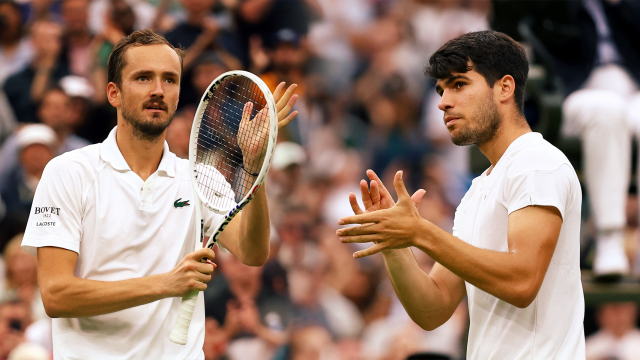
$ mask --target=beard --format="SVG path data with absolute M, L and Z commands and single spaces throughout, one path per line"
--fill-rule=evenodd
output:
M 144 103 L 142 107 L 146 109 L 148 105 L 154 104 L 162 107 L 165 111 L 167 116 L 164 121 L 159 121 L 161 118 L 161 113 L 156 113 L 152 114 L 152 121 L 144 120 L 142 115 L 138 115 L 128 111 L 128 110 L 123 101 L 122 111 L 122 115 L 125 121 L 131 125 L 133 130 L 133 135 L 140 140 L 153 142 L 161 136 L 170 124 L 176 111 L 170 111 L 167 105 L 160 99 L 152 98 L 152 99 Z
M 501 124 L 501 120 L 497 106 L 493 100 L 493 96 L 489 96 L 489 98 L 482 102 L 478 109 L 477 114 L 473 118 L 477 119 L 475 125 L 463 127 L 458 130 L 457 134 L 451 133 L 452 142 L 456 145 L 460 146 L 476 144 L 480 145 L 491 141 L 496 135 Z

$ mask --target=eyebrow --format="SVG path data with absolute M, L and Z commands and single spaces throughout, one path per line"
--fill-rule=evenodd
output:
M 447 86 L 453 82 L 460 79 L 469 80 L 471 80 L 469 78 L 463 75 L 457 75 L 449 77 L 444 81 L 445 85 L 446 86 Z M 436 85 L 436 91 L 439 93 L 443 90 L 441 86 L 440 85 Z
M 153 74 L 154 72 L 151 70 L 141 70 L 133 73 L 133 76 L 137 76 Z M 178 78 L 179 78 L 179 74 L 175 72 L 171 71 L 166 71 L 162 73 L 162 74 L 166 76 L 172 76 Z

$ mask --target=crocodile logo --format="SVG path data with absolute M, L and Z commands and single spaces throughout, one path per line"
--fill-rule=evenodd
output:
M 180 208 L 185 206 L 189 206 L 189 200 L 183 201 L 179 201 L 182 199 L 180 198 L 174 202 L 174 207 L 176 208 Z

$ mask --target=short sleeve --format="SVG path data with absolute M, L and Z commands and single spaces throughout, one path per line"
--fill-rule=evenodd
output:
M 22 248 L 29 253 L 35 255 L 37 254 L 37 248 L 49 246 L 63 248 L 78 253 L 80 245 L 82 220 L 82 182 L 80 172 L 73 171 L 76 166 L 70 166 L 59 157 L 49 162 L 44 171 L 36 190 L 22 244 Z
M 567 209 L 567 204 L 571 204 L 570 197 L 572 194 L 572 180 L 575 174 L 572 168 L 568 164 L 563 164 L 555 170 L 539 170 L 529 171 L 524 173 L 507 179 L 505 189 L 505 199 L 509 214 L 525 207 L 534 205 L 541 206 L 552 206 L 558 209 L 564 220 Z

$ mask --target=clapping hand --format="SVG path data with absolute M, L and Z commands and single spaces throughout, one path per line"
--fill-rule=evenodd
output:
M 364 179 L 360 184 L 363 202 L 365 206 L 364 212 L 357 204 L 355 194 L 351 193 L 349 199 L 353 210 L 356 215 L 340 219 L 338 225 L 355 224 L 362 224 L 357 226 L 339 229 L 337 233 L 343 243 L 359 243 L 374 242 L 374 245 L 367 249 L 354 253 L 354 258 L 369 256 L 384 250 L 399 249 L 412 246 L 422 220 L 418 212 L 417 207 L 425 194 L 425 190 L 421 189 L 415 192 L 411 197 L 408 193 L 402 179 L 402 171 L 397 172 L 394 179 L 394 186 L 398 195 L 398 201 L 394 203 L 388 191 L 374 172 L 370 170 L 366 172 L 372 183 L 369 189 Z
M 261 109 L 251 121 L 251 116 L 253 108 L 253 102 L 248 102 L 244 104 L 243 113 L 239 128 L 239 139 L 238 144 L 243 154 L 245 169 L 252 173 L 259 172 L 266 150 L 266 144 L 268 140 L 269 127 L 268 114 L 269 110 L 267 106 Z M 285 90 L 286 83 L 281 82 L 277 87 L 273 95 L 276 103 L 276 110 L 278 114 L 278 130 L 280 130 L 293 120 L 299 111 L 290 112 L 299 95 L 292 94 L 298 85 L 292 84 Z M 258 169 L 254 169 L 257 165 Z

